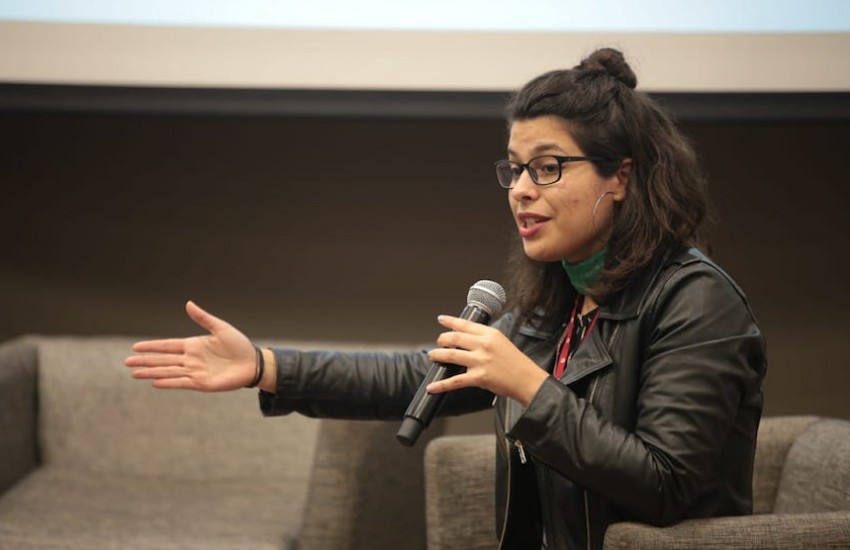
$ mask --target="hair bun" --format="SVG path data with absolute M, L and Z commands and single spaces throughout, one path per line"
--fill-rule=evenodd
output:
M 635 88 L 637 84 L 637 77 L 626 61 L 622 53 L 616 49 L 608 48 L 602 48 L 595 51 L 583 60 L 577 68 L 590 73 L 605 74 L 616 79 L 630 88 Z

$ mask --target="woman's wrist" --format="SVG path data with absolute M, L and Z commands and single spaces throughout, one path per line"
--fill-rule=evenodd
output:
M 251 381 L 243 387 L 250 388 L 254 388 L 258 386 L 265 372 L 265 361 L 263 352 L 259 347 L 253 346 L 255 354 L 254 374 Z
M 277 387 L 277 372 L 276 357 L 272 349 L 265 348 L 260 349 L 265 366 L 263 374 L 259 381 L 258 386 L 260 389 L 269 393 L 276 393 Z
M 545 381 L 550 376 L 547 372 L 535 366 L 534 370 L 530 371 L 523 384 L 519 386 L 518 394 L 515 399 L 525 407 L 529 405 Z

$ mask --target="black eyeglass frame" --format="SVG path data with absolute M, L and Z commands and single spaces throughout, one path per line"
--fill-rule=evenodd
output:
M 546 186 L 551 185 L 560 181 L 563 175 L 563 163 L 583 161 L 600 162 L 605 162 L 609 160 L 601 157 L 578 156 L 540 155 L 531 159 L 526 163 L 520 163 L 504 159 L 496 161 L 494 164 L 497 174 L 497 181 L 502 188 L 511 189 L 514 187 L 516 179 L 520 177 L 523 171 L 528 171 L 530 177 L 535 185 L 542 186 Z M 551 182 L 541 183 L 538 180 L 537 172 L 530 166 L 534 161 L 541 158 L 553 158 L 557 160 L 558 172 L 557 178 Z M 509 186 L 504 185 L 499 177 L 499 166 L 506 164 L 511 167 L 512 176 Z M 521 169 L 515 180 L 513 176 L 513 167 L 517 167 Z

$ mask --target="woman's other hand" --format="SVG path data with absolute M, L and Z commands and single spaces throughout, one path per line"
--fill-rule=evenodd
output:
M 439 316 L 439 323 L 452 331 L 440 334 L 436 343 L 442 347 L 429 351 L 429 357 L 432 361 L 457 365 L 467 368 L 465 372 L 429 385 L 427 389 L 430 393 L 440 393 L 473 386 L 483 388 L 499 395 L 512 398 L 527 406 L 548 375 L 523 353 L 503 334 L 492 327 L 451 316 Z
M 139 355 L 130 355 L 125 362 L 126 366 L 133 368 L 132 376 L 137 379 L 151 379 L 155 388 L 170 389 L 186 389 L 207 392 L 215 392 L 235 390 L 250 384 L 256 373 L 256 351 L 250 340 L 232 325 L 208 313 L 190 301 L 186 305 L 186 311 L 190 318 L 207 331 L 209 335 L 179 339 L 169 339 L 142 341 L 134 344 L 132 350 Z

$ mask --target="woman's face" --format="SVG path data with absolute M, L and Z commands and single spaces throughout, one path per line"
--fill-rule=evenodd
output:
M 525 169 L 509 193 L 509 202 L 527 257 L 539 261 L 559 261 L 565 259 L 571 263 L 578 263 L 602 248 L 610 225 L 614 202 L 624 200 L 630 165 L 626 160 L 613 176 L 605 178 L 599 176 L 593 164 L 588 161 L 563 163 L 561 179 L 553 184 L 541 186 L 534 183 Z M 515 162 L 526 163 L 540 155 L 585 156 L 570 134 L 567 121 L 557 116 L 548 115 L 529 119 L 517 120 L 512 124 L 508 146 L 508 159 Z

